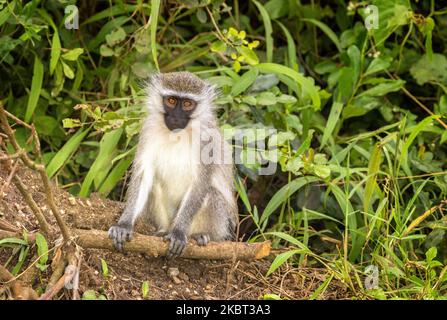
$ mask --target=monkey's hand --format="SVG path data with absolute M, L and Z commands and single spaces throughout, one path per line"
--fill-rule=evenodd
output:
M 113 226 L 109 229 L 108 234 L 109 238 L 112 239 L 114 247 L 119 251 L 122 252 L 123 250 L 124 243 L 131 240 L 133 231 L 131 226 L 121 225 L 116 225 L 114 226 Z
M 170 243 L 167 252 L 167 258 L 170 259 L 180 256 L 185 248 L 187 244 L 187 238 L 185 233 L 179 230 L 174 230 L 163 237 L 165 241 L 170 241 Z

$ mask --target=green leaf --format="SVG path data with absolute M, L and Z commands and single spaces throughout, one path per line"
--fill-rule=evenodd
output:
M 98 154 L 95 160 L 83 181 L 80 192 L 78 196 L 85 197 L 89 195 L 91 184 L 95 181 L 96 186 L 100 186 L 107 174 L 109 169 L 105 169 L 111 167 L 111 161 L 113 157 L 113 152 L 115 149 L 123 132 L 124 132 L 123 128 L 119 128 L 106 133 L 105 133 L 101 140 Z
M 105 260 L 101 258 L 100 260 L 101 262 L 101 267 L 103 276 L 106 278 L 110 275 L 109 274 L 108 266 Z
M 115 51 L 107 46 L 108 45 L 102 44 L 100 47 L 100 54 L 105 57 L 109 57 L 114 55 L 115 53 Z
M 199 8 L 196 12 L 196 16 L 200 23 L 201 22 L 203 24 L 207 22 L 207 15 L 205 11 L 203 9 Z
M 25 116 L 25 122 L 29 122 L 34 112 L 38 102 L 42 87 L 44 71 L 43 65 L 39 58 L 35 56 L 31 88 Z
M 273 63 L 261 63 L 256 66 L 261 72 L 268 73 L 273 73 L 287 76 L 294 80 L 301 86 L 303 93 L 311 98 L 314 107 L 317 111 L 321 106 L 321 102 L 319 94 L 317 88 L 314 84 L 313 81 L 294 70 L 288 67 Z M 298 95 L 301 95 L 301 92 L 297 92 Z
M 58 125 L 58 123 L 56 119 L 52 117 L 43 115 L 44 116 L 39 116 L 35 117 L 34 123 L 38 134 L 43 135 L 50 136 L 56 128 Z
M 426 83 L 438 82 L 443 84 L 447 84 L 447 59 L 444 55 L 435 53 L 430 60 L 430 58 L 427 54 L 423 56 L 410 68 L 410 72 L 413 77 L 419 85 L 423 85 Z
M 356 80 L 355 71 L 353 67 L 344 67 L 340 69 L 337 90 L 335 96 L 337 102 L 347 103 L 351 97 L 354 91 Z
M 324 165 L 314 165 L 313 170 L 314 174 L 319 177 L 323 179 L 325 179 L 329 177 L 331 172 L 330 168 L 328 166 Z
M 232 96 L 236 96 L 240 94 L 250 87 L 256 79 L 259 73 L 258 69 L 253 68 L 246 72 L 236 81 L 235 82 L 232 88 L 231 93 Z
M 11 238 L 13 237 L 9 238 L 0 239 L 0 246 L 7 244 L 13 244 L 28 245 L 27 241 L 26 241 L 22 239 L 16 238 Z
M 274 272 L 276 270 L 284 263 L 295 254 L 302 253 L 302 250 L 292 250 L 290 251 L 284 252 L 276 256 L 269 269 L 267 272 L 266 276 L 268 276 Z
M 58 32 L 59 31 L 55 30 L 53 35 L 51 52 L 50 61 L 50 75 L 52 75 L 53 74 L 60 56 L 61 52 L 61 45 Z
M 241 56 L 243 56 L 245 60 L 244 61 L 249 64 L 251 65 L 255 65 L 259 63 L 259 60 L 255 52 L 251 49 L 247 47 L 238 47 L 237 50 Z M 234 61 L 237 62 L 239 61 Z
M 80 48 L 75 48 L 62 55 L 62 58 L 66 60 L 72 61 L 76 61 L 80 55 L 84 53 L 84 49 Z
M 282 300 L 280 296 L 276 294 L 272 294 L 268 293 L 262 296 L 262 300 Z
M 435 257 L 436 259 L 437 253 L 437 248 L 435 247 L 431 247 L 426 253 L 426 260 L 427 262 L 431 262 Z
M 256 98 L 257 100 L 257 104 L 264 106 L 277 104 L 275 103 L 277 102 L 276 97 L 272 92 L 270 92 L 266 91 L 268 92 L 263 92 L 259 94 Z
M 390 62 L 382 59 L 380 58 L 374 58 L 376 59 L 372 60 L 364 74 L 364 76 L 366 76 L 382 71 L 386 69 L 390 66 Z
M 426 128 L 427 126 L 431 124 L 434 119 L 437 119 L 441 117 L 437 115 L 433 115 L 433 116 L 426 117 L 425 119 L 420 122 L 413 128 L 412 129 L 411 133 L 405 142 L 401 152 L 401 158 L 399 159 L 402 164 L 403 168 L 408 168 L 407 161 L 408 152 L 409 148 L 413 142 L 420 132 Z
M 121 42 L 126 38 L 126 33 L 122 27 L 118 27 L 118 28 L 107 35 L 106 36 L 105 38 L 108 46 L 112 47 Z
M 283 31 L 285 35 L 287 40 L 288 54 L 288 59 L 289 65 L 292 69 L 297 70 L 298 70 L 297 56 L 297 52 L 295 43 L 293 38 L 289 31 L 281 22 L 277 21 L 275 22 L 280 26 Z M 283 1 L 281 0 L 281 2 L 285 2 Z
M 342 47 L 338 38 L 334 31 L 328 26 L 324 23 L 320 21 L 313 19 L 304 18 L 300 20 L 302 21 L 309 22 L 313 24 L 322 30 L 329 38 L 335 45 L 338 51 L 340 52 L 342 51 Z
M 45 238 L 42 234 L 38 233 L 35 234 L 35 239 L 37 247 L 37 253 L 40 258 L 39 257 L 39 262 L 41 265 L 45 265 L 47 263 L 48 259 L 48 246 L 47 242 Z
M 288 14 L 289 6 L 288 1 L 280 0 L 271 0 L 264 4 L 265 9 L 269 14 L 271 19 L 277 19 L 285 16 Z
M 148 281 L 144 281 L 142 284 L 142 290 L 141 288 L 142 294 L 143 299 L 147 299 L 149 295 L 149 283 Z
M 81 121 L 78 119 L 67 118 L 62 120 L 63 126 L 65 128 L 70 128 L 81 127 L 82 125 Z
M 358 97 L 365 96 L 382 96 L 387 94 L 391 92 L 395 92 L 400 90 L 404 86 L 405 82 L 404 80 L 393 80 L 383 83 L 381 83 L 365 91 L 358 95 Z
M 62 62 L 63 70 L 64 73 L 67 78 L 72 79 L 74 78 L 74 73 L 73 71 L 66 63 Z
M 296 103 L 297 101 L 297 100 L 294 96 L 283 94 L 277 97 L 277 101 L 284 104 Z
M 93 290 L 88 290 L 84 292 L 82 296 L 82 300 L 96 300 L 98 299 L 95 291 Z
M 372 32 L 377 47 L 381 46 L 387 38 L 401 26 L 407 24 L 409 20 L 411 9 L 409 1 L 405 0 L 375 0 L 371 3 L 377 7 L 379 16 L 378 19 L 379 25 L 379 29 L 371 29 L 370 32 Z
M 339 102 L 334 102 L 332 106 L 323 134 L 322 141 L 320 146 L 320 150 L 325 146 L 330 137 L 332 137 L 333 132 L 338 122 L 341 113 L 343 108 L 343 104 Z
M 8 20 L 11 15 L 12 12 L 14 12 L 14 10 L 16 3 L 13 1 L 11 1 L 4 7 L 2 11 L 0 11 L 0 27 Z
M 314 177 L 299 177 L 284 186 L 279 190 L 273 196 L 268 203 L 263 212 L 260 219 L 260 224 L 262 224 L 276 209 L 290 197 L 298 190 L 304 186 L 313 182 L 319 181 L 321 179 Z
M 107 177 L 101 185 L 101 186 L 98 191 L 99 193 L 105 197 L 110 193 L 122 178 L 130 166 L 132 162 L 132 158 L 131 157 L 127 157 L 120 160 L 117 164 L 108 175 Z
M 88 133 L 89 129 L 85 130 L 81 129 L 75 133 L 64 145 L 56 154 L 51 160 L 49 164 L 46 167 L 47 175 L 51 178 L 64 164 L 77 149 L 84 138 Z
M 225 42 L 219 40 L 214 42 L 213 42 L 210 48 L 211 51 L 214 52 L 222 53 L 226 51 L 227 47 L 227 44 L 226 46 Z

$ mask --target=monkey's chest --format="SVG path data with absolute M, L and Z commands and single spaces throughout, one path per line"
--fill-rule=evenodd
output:
M 171 208 L 176 208 L 180 203 L 197 178 L 197 162 L 195 162 L 195 155 L 192 149 L 187 145 L 177 144 L 179 145 L 169 145 L 155 155 L 155 167 L 154 184 L 161 188 L 163 202 Z

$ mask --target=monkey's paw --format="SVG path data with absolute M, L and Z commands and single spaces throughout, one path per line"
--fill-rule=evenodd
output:
M 112 239 L 114 247 L 119 251 L 122 252 L 123 250 L 124 243 L 131 240 L 132 238 L 132 228 L 122 226 L 118 225 L 114 225 L 116 226 L 113 226 L 109 229 L 108 234 L 109 238 Z
M 170 242 L 167 253 L 167 258 L 170 259 L 177 257 L 179 257 L 183 252 L 187 244 L 187 238 L 185 233 L 178 231 L 174 230 L 163 237 L 165 241 L 170 241 Z
M 210 239 L 210 236 L 207 234 L 198 234 L 191 237 L 195 240 L 199 246 L 205 246 L 209 243 Z

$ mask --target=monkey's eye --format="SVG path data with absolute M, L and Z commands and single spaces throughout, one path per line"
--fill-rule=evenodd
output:
M 177 102 L 177 99 L 174 97 L 167 97 L 166 99 L 165 97 L 165 102 L 168 107 L 174 108 Z
M 184 99 L 182 103 L 182 104 L 184 110 L 189 111 L 195 108 L 196 104 L 194 101 L 188 99 Z

